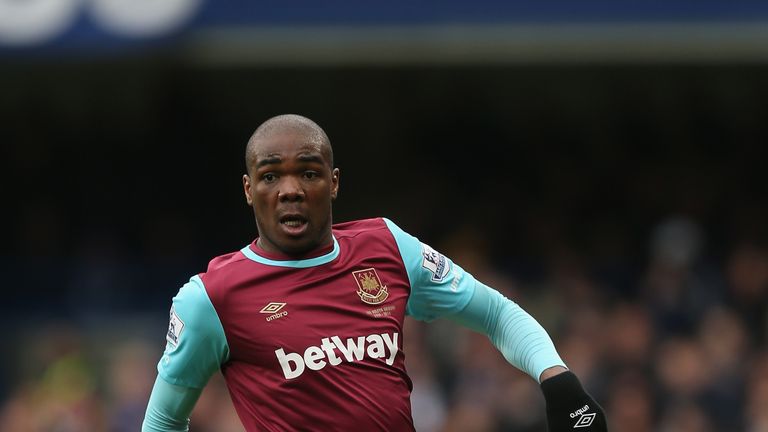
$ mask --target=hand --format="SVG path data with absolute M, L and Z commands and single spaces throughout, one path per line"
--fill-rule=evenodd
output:
M 607 423 L 605 415 L 601 407 L 583 388 L 577 377 L 570 370 L 542 380 L 541 387 L 545 398 L 548 432 L 607 432 Z

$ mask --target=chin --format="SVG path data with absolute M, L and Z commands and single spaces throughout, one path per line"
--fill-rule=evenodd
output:
M 315 249 L 319 246 L 317 242 L 314 242 L 308 239 L 291 239 L 281 243 L 277 246 L 286 254 L 293 255 L 301 255 L 310 252 Z

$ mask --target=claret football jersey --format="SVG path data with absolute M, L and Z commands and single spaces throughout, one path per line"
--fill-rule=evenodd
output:
M 191 278 L 173 299 L 166 349 L 158 365 L 159 375 L 168 383 L 201 389 L 213 373 L 221 369 L 237 412 L 247 431 L 321 430 L 326 431 L 413 431 L 410 402 L 411 382 L 404 366 L 403 321 L 406 314 L 425 321 L 461 311 L 471 299 L 475 285 L 473 277 L 443 255 L 408 234 L 387 219 L 379 218 L 338 224 L 333 226 L 333 246 L 308 259 L 288 260 L 266 254 L 253 243 L 236 252 L 212 259 L 206 272 Z

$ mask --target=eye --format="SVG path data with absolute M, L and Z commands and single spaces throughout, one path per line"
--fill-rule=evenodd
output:
M 312 179 L 319 177 L 319 173 L 314 171 L 305 171 L 304 174 L 304 178 L 311 180 Z
M 277 176 L 275 174 L 271 173 L 264 173 L 261 178 L 264 182 L 269 183 L 274 182 L 277 178 Z

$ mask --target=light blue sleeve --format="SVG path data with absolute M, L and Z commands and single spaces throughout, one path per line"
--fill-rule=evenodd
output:
M 199 276 L 194 276 L 184 285 L 173 299 L 173 303 L 170 313 L 170 321 L 166 341 L 166 347 L 163 355 L 157 366 L 159 376 L 168 383 L 179 386 L 195 388 L 203 388 L 211 377 L 229 357 L 229 351 L 223 327 Z
M 202 393 L 202 389 L 178 386 L 169 383 L 157 376 L 150 398 L 142 426 L 141 432 L 187 432 L 189 427 L 189 417 L 195 404 Z
M 404 231 L 386 217 L 384 220 L 395 239 L 407 273 L 411 287 L 411 291 L 405 311 L 411 316 L 421 321 L 431 321 L 446 315 L 458 313 L 467 305 L 473 294 L 476 280 L 468 273 L 449 259 Z
M 472 329 L 487 335 L 508 362 L 532 377 L 538 382 L 542 372 L 546 369 L 555 366 L 566 366 L 557 352 L 552 341 L 544 328 L 530 315 L 515 303 L 505 297 L 501 293 L 477 281 L 473 297 L 462 311 L 447 318 Z

